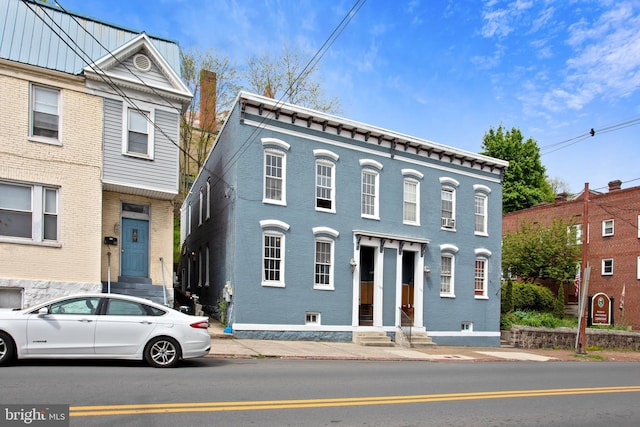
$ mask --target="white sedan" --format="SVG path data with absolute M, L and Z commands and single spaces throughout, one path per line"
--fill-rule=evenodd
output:
M 173 367 L 182 359 L 201 357 L 209 353 L 211 341 L 208 329 L 208 318 L 188 315 L 145 299 L 125 295 L 96 293 L 68 296 L 56 299 L 22 310 L 0 310 L 0 366 L 10 363 L 14 358 L 25 359 L 33 358 L 68 359 L 95 358 L 146 360 L 153 367 Z

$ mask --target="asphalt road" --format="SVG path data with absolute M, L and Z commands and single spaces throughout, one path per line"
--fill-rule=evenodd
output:
M 178 369 L 155 369 L 138 362 L 65 362 L 31 361 L 0 369 L 0 404 L 67 404 L 71 406 L 70 426 L 407 426 L 604 426 L 640 426 L 640 369 L 637 363 L 531 362 L 486 362 L 482 363 L 386 361 L 335 361 L 267 359 L 244 359 L 240 360 L 207 358 L 183 363 Z

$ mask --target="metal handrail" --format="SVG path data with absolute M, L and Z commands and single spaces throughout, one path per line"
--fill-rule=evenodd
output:
M 411 342 L 411 338 L 413 323 L 413 319 L 406 313 L 404 311 L 402 307 L 399 307 L 400 319 L 400 323 L 399 328 L 410 344 Z

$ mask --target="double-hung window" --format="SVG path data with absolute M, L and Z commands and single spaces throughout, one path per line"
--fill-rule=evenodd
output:
M 487 296 L 487 258 L 476 258 L 475 263 L 475 269 L 474 290 L 475 296 Z
M 60 90 L 36 85 L 31 85 L 31 105 L 30 128 L 30 136 L 40 141 L 59 143 L 60 139 Z
M 339 158 L 339 156 L 331 151 L 324 149 L 317 149 L 313 151 L 316 160 L 315 164 L 316 170 L 315 197 L 315 210 L 334 213 L 336 212 L 336 188 L 335 175 L 336 163 Z
M 418 200 L 419 195 L 418 191 L 419 183 L 412 179 L 404 179 L 403 204 L 403 222 L 409 224 L 414 224 L 419 225 L 418 216 L 419 201 Z
M 420 181 L 424 175 L 419 171 L 412 169 L 402 169 L 402 175 L 404 176 L 403 185 L 403 223 L 411 225 L 420 225 Z
M 260 222 L 263 231 L 262 236 L 262 286 L 285 287 L 285 231 L 289 230 L 289 225 L 277 220 L 264 220 Z
M 28 239 L 34 242 L 53 242 L 58 240 L 58 189 L 36 184 L 31 185 L 21 184 L 0 183 L 0 239 L 4 237 L 11 238 Z
M 609 236 L 613 236 L 614 234 L 614 220 L 612 219 L 608 219 L 610 220 L 606 220 L 602 221 L 602 236 L 604 237 Z
M 474 291 L 474 294 L 477 299 L 488 299 L 488 260 L 492 253 L 488 250 L 483 248 L 479 248 L 475 250 L 476 259 L 475 257 Z
M 126 119 L 125 150 L 125 154 L 151 158 L 153 157 L 153 126 L 152 124 L 154 119 L 152 111 L 146 111 L 141 109 L 127 108 Z
M 315 247 L 314 256 L 314 289 L 325 290 L 334 290 L 334 240 L 339 236 L 339 231 L 326 227 L 316 227 L 312 230 L 315 237 L 314 242 Z
M 264 147 L 264 165 L 263 202 L 273 204 L 286 205 L 286 153 L 289 149 L 290 145 L 283 141 L 273 138 L 263 138 L 262 143 Z
M 316 163 L 316 209 L 326 211 L 335 212 L 335 207 L 334 203 L 335 197 L 335 187 L 334 171 L 335 167 L 333 163 L 321 160 L 317 160 Z
M 613 275 L 614 262 L 613 259 L 608 258 L 610 259 L 602 259 L 602 275 Z
M 449 254 L 441 255 L 441 263 L 440 286 L 440 296 L 454 296 L 454 263 L 455 259 L 453 255 Z
M 491 190 L 488 186 L 477 184 L 473 186 L 475 194 L 474 199 L 474 217 L 475 221 L 474 226 L 474 234 L 482 236 L 488 236 L 488 206 L 489 194 Z
M 382 170 L 382 164 L 374 160 L 362 159 L 364 160 L 360 160 L 360 164 L 363 168 L 361 172 L 361 216 L 365 218 L 379 219 L 379 171 Z
M 459 250 L 457 246 L 450 244 L 442 244 L 440 247 L 441 254 L 440 277 L 440 296 L 452 298 L 455 297 L 455 256 Z
M 456 188 L 460 185 L 458 181 L 452 178 L 442 177 L 444 178 L 440 178 L 441 188 L 441 228 L 449 230 L 455 230 L 456 226 Z
M 333 242 L 331 241 L 315 240 L 315 270 L 314 287 L 332 287 L 332 250 Z

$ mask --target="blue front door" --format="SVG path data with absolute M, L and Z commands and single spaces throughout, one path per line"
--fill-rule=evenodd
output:
M 133 276 L 148 277 L 149 266 L 148 265 L 149 256 L 148 252 L 149 232 L 149 222 L 145 220 L 126 218 L 122 218 L 121 271 L 121 276 Z

